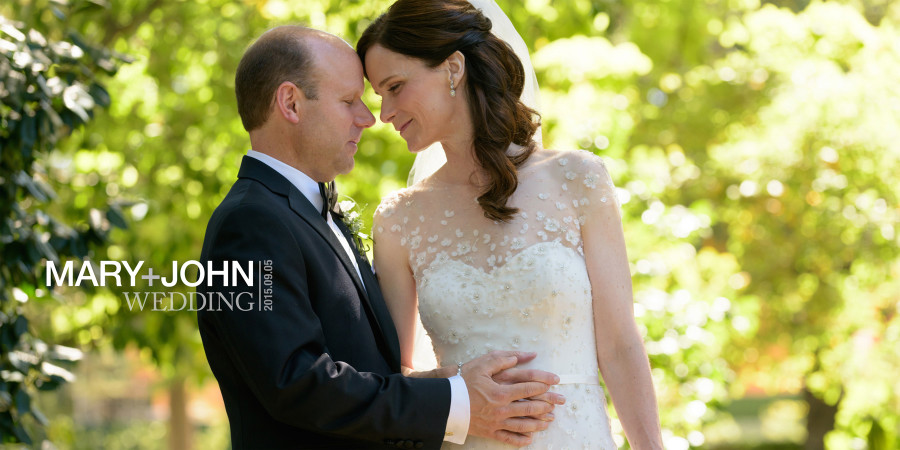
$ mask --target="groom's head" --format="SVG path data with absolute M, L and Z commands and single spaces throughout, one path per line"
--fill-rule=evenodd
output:
M 362 130 L 374 124 L 374 117 L 361 100 L 364 84 L 361 64 L 352 47 L 340 38 L 324 32 L 298 26 L 281 26 L 268 31 L 249 47 L 238 65 L 235 80 L 235 88 L 239 113 L 244 127 L 249 133 L 253 149 L 266 153 L 302 171 L 317 181 L 331 181 L 336 175 L 349 172 L 354 166 L 353 159 Z

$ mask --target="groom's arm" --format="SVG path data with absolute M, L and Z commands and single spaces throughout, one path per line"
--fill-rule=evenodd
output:
M 221 267 L 221 261 L 272 261 L 272 311 L 259 311 L 258 305 L 250 311 L 223 309 L 215 312 L 201 311 L 201 325 L 212 338 L 219 341 L 240 378 L 253 392 L 256 398 L 275 419 L 296 427 L 327 434 L 377 442 L 396 439 L 421 440 L 427 448 L 440 446 L 450 406 L 450 385 L 446 379 L 411 379 L 398 374 L 387 376 L 359 371 L 345 363 L 333 360 L 328 351 L 322 325 L 312 307 L 302 248 L 281 218 L 263 205 L 245 205 L 215 215 L 210 225 L 211 237 L 204 244 L 204 263 L 211 260 L 215 267 Z M 202 289 L 206 291 L 238 295 L 243 292 L 257 292 L 261 286 L 228 287 L 219 285 Z

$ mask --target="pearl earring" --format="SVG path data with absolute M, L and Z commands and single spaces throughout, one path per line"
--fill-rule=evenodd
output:
M 456 92 L 452 78 L 450 80 L 450 95 L 451 97 L 455 97 L 456 96 Z

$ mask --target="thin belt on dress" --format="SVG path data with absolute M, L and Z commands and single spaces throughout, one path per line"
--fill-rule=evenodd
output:
M 559 385 L 568 384 L 577 384 L 596 385 L 600 385 L 599 379 L 598 375 L 567 374 L 559 374 L 560 380 Z

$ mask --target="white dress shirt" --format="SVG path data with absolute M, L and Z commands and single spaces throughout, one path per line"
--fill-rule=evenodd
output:
M 470 407 L 467 389 L 463 378 L 458 375 L 449 378 L 451 389 L 451 400 L 450 411 L 445 431 L 444 440 L 452 443 L 463 444 L 467 435 L 470 418 Z M 248 150 L 247 155 L 262 162 L 283 176 L 296 187 L 313 206 L 317 211 L 321 211 L 324 203 L 317 182 L 301 171 L 266 154 L 252 150 Z M 359 268 L 353 251 L 343 234 L 333 220 L 332 215 L 327 214 L 327 223 L 337 238 L 356 270 L 357 275 L 362 282 L 362 279 Z M 366 289 L 363 281 L 362 286 Z

